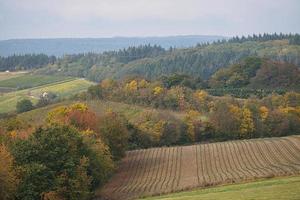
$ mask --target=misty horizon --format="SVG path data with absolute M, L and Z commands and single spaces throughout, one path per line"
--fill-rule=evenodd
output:
M 165 37 L 174 36 L 197 35 L 222 36 L 228 37 L 237 36 L 244 36 L 262 33 L 300 33 L 300 13 L 297 11 L 300 6 L 300 2 L 296 0 L 279 0 L 275 2 L 270 0 L 259 1 L 255 0 L 244 2 L 233 0 L 224 1 L 220 0 L 213 0 L 208 2 L 203 0 L 188 0 L 184 1 L 176 0 L 155 0 L 151 1 L 143 0 L 113 0 L 109 1 L 103 0 L 89 0 L 85 1 L 73 0 L 47 0 L 43 1 L 31 0 L 26 1 L 8 0 L 0 0 L 0 28 L 1 26 L 0 40 L 14 39 L 75 38 L 102 38 L 125 37 Z

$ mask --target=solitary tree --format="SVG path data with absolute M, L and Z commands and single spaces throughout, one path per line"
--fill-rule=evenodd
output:
M 31 101 L 27 99 L 24 99 L 22 100 L 18 102 L 17 101 L 16 109 L 18 113 L 20 113 L 32 110 L 33 109 L 33 105 Z

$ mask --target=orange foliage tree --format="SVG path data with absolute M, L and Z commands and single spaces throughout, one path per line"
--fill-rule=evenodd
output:
M 68 124 L 73 126 L 79 129 L 80 130 L 86 130 L 90 129 L 96 131 L 97 131 L 97 120 L 98 120 L 97 116 L 93 112 L 89 110 L 86 104 L 82 103 L 76 103 L 69 106 L 63 106 L 56 108 L 48 113 L 48 115 L 46 121 L 50 124 Z

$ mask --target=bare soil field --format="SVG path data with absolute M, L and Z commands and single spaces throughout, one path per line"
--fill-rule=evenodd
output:
M 15 72 L 0 72 L 0 81 L 16 77 L 23 75 L 30 72 L 26 71 L 17 71 Z
M 269 178 L 277 176 L 283 176 L 296 174 L 300 174 L 300 136 L 288 136 L 290 137 L 242 140 L 188 146 L 155 148 L 143 150 L 128 151 L 126 156 L 122 161 L 121 165 L 117 172 L 98 194 L 99 199 L 124 200 L 156 195 L 167 193 L 223 184 L 249 181 L 261 178 Z

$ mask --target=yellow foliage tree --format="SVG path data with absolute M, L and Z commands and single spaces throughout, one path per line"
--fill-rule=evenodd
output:
M 115 81 L 111 79 L 106 79 L 102 81 L 101 80 L 100 86 L 104 89 L 108 89 L 112 88 L 115 84 Z
M 260 113 L 260 118 L 261 116 L 262 121 L 265 121 L 267 118 L 269 114 L 269 109 L 267 107 L 263 106 L 262 105 L 259 109 Z
M 209 112 L 213 112 L 215 109 L 215 105 L 214 101 L 210 101 L 209 103 L 208 101 L 208 108 Z
M 279 111 L 285 114 L 293 114 L 300 118 L 300 106 L 295 107 L 291 107 L 289 106 L 287 107 L 279 107 Z
M 195 131 L 194 122 L 199 121 L 197 120 L 201 120 L 200 119 L 201 114 L 197 111 L 193 110 L 189 110 L 186 115 L 185 118 L 185 122 L 187 126 L 187 131 L 188 135 L 191 140 L 191 141 L 195 141 Z
M 86 111 L 88 110 L 88 106 L 86 104 L 82 103 L 74 103 L 76 104 L 72 104 L 69 109 L 69 110 L 73 110 Z
M 164 120 L 160 120 L 156 123 L 155 124 L 153 128 L 154 132 L 154 135 L 157 140 L 157 142 L 160 138 L 163 131 L 164 126 L 166 122 Z
M 18 183 L 19 183 L 18 177 L 13 165 L 14 160 L 12 156 L 7 149 L 3 144 L 0 144 L 0 198 L 1 200 L 5 200 L 14 199 L 14 195 L 16 191 Z
M 295 107 L 300 105 L 300 93 L 296 92 L 287 92 L 284 96 L 285 106 L 288 107 Z
M 64 118 L 72 111 L 77 111 L 84 112 L 88 110 L 88 106 L 86 104 L 82 103 L 76 103 L 69 106 L 60 106 L 50 111 L 47 116 L 46 121 L 49 124 L 64 124 L 66 119 Z
M 149 84 L 146 80 L 142 79 L 143 80 L 139 81 L 139 88 L 146 88 Z
M 242 115 L 242 109 L 235 105 L 229 105 L 229 109 L 230 113 L 234 116 L 235 120 L 239 121 L 241 119 Z
M 202 90 L 199 90 L 194 93 L 195 96 L 201 104 L 204 104 L 208 95 L 206 91 Z
M 129 91 L 136 91 L 138 88 L 138 82 L 135 80 L 133 80 L 131 81 L 125 85 L 125 89 Z
M 241 123 L 240 128 L 241 137 L 246 138 L 248 138 L 250 136 L 249 134 L 253 133 L 255 128 L 254 126 L 254 122 L 253 120 L 251 111 L 247 108 L 243 108 L 242 113 Z
M 159 86 L 156 86 L 153 90 L 154 95 L 156 95 L 156 96 L 162 93 L 163 92 L 163 88 Z
M 67 115 L 68 111 L 68 107 L 66 106 L 60 106 L 50 111 L 47 116 L 46 121 L 49 124 L 53 124 L 60 123 L 58 124 L 64 123 L 64 117 Z
M 9 131 L 9 135 L 12 139 L 16 139 L 17 137 L 17 132 L 18 131 L 14 130 L 10 132 Z

